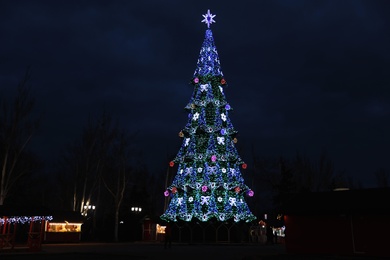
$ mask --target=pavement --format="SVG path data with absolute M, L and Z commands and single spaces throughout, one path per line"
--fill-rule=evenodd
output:
M 15 247 L 13 250 L 7 249 L 0 250 L 0 260 L 22 260 L 28 258 L 35 258 L 43 260 L 55 259 L 56 260 L 75 260 L 79 259 L 92 260 L 101 260 L 105 259 L 126 260 L 176 259 L 195 260 L 206 260 L 210 259 L 217 260 L 290 260 L 296 260 L 300 259 L 305 260 L 353 260 L 357 259 L 361 260 L 372 259 L 379 260 L 380 258 L 352 256 L 293 255 L 286 254 L 284 244 L 278 244 L 270 245 L 245 243 L 229 244 L 181 244 L 173 243 L 171 247 L 165 250 L 163 242 L 154 242 L 150 243 L 142 242 L 114 243 L 82 243 L 56 244 L 43 244 L 40 251 L 32 251 L 25 247 Z

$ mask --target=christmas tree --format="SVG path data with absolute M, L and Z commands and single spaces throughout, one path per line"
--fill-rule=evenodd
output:
M 160 218 L 168 222 L 181 220 L 189 222 L 195 218 L 203 222 L 215 219 L 222 222 L 232 219 L 236 222 L 242 221 L 250 222 L 256 219 L 250 210 L 245 200 L 246 197 L 252 197 L 254 193 L 244 182 L 241 171 L 247 169 L 247 164 L 241 159 L 235 146 L 237 142 L 237 133 L 228 115 L 234 110 L 227 101 L 223 91 L 227 84 L 222 72 L 219 58 L 210 26 L 215 20 L 209 9 L 202 21 L 208 24 L 195 72 L 190 82 L 194 89 L 193 93 L 189 102 L 184 108 L 188 113 L 188 121 L 185 127 L 178 133 L 182 140 L 182 144 L 176 156 L 170 163 L 170 167 L 177 167 L 177 172 L 171 184 L 163 194 L 170 198 L 169 205 Z

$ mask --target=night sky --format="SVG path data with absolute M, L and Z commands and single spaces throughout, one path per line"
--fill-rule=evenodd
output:
M 334 163 L 336 172 L 344 171 L 367 187 L 376 185 L 374 172 L 381 168 L 389 170 L 390 140 L 390 1 L 352 0 L 301 1 L 297 0 L 239 1 L 43 1 L 1 0 L 0 8 L 0 97 L 14 96 L 18 83 L 22 79 L 27 67 L 31 66 L 30 84 L 36 103 L 34 114 L 43 117 L 39 133 L 34 137 L 31 147 L 46 162 L 55 161 L 65 147 L 80 136 L 89 116 L 99 117 L 106 110 L 130 133 L 140 132 L 134 143 L 142 150 L 150 171 L 156 174 L 165 174 L 169 155 L 175 155 L 181 143 L 178 133 L 187 123 L 187 114 L 184 109 L 192 94 L 192 87 L 188 84 L 193 74 L 207 27 L 201 20 L 208 9 L 216 16 L 211 27 L 228 87 L 224 91 L 228 101 L 235 109 L 229 116 L 239 134 L 240 156 L 250 166 L 253 146 L 258 156 L 272 157 L 281 155 L 291 158 L 298 152 L 315 160 L 319 160 L 319 155 L 324 148 Z

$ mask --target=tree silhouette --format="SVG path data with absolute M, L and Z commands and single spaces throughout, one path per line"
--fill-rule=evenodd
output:
M 329 191 L 335 188 L 344 187 L 348 187 L 348 181 L 342 172 L 336 172 L 332 161 L 325 150 L 323 148 L 318 160 L 314 160 L 297 152 L 295 158 L 289 159 L 283 156 L 266 158 L 262 158 L 258 156 L 252 150 L 253 156 L 255 183 L 256 188 L 261 182 L 263 190 L 268 190 L 273 193 L 273 207 L 277 208 L 288 201 L 292 193 L 305 192 L 312 192 Z
M 111 226 L 113 229 L 113 239 L 116 243 L 119 239 L 118 233 L 121 208 L 124 205 L 127 194 L 132 192 L 133 188 L 139 184 L 137 176 L 139 170 L 136 165 L 141 165 L 139 156 L 132 144 L 136 137 L 136 133 L 126 133 L 112 117 L 110 114 L 104 112 L 96 121 L 90 118 L 82 133 L 81 138 L 74 141 L 68 148 L 62 159 L 61 166 L 61 175 L 59 175 L 59 182 L 63 183 L 61 193 L 66 197 L 65 203 L 69 205 L 72 210 L 81 212 L 89 221 L 89 234 L 98 237 L 95 233 L 96 230 L 101 230 L 107 240 L 108 237 L 105 232 L 111 233 Z M 95 206 L 95 210 L 91 213 L 87 208 L 91 205 Z M 92 218 L 89 213 L 93 214 Z
M 2 98 L 0 100 L 1 111 L 0 116 L 0 165 L 1 169 L 0 190 L 0 205 L 3 205 L 10 193 L 15 187 L 20 179 L 31 172 L 31 161 L 27 155 L 27 148 L 31 140 L 39 125 L 39 119 L 34 119 L 32 114 L 34 105 L 34 99 L 31 97 L 30 88 L 26 85 L 30 77 L 30 70 L 28 69 L 19 84 L 17 89 L 17 93 L 12 103 L 8 103 L 6 99 Z

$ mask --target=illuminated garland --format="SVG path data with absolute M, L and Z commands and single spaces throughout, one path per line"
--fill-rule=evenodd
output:
M 232 219 L 236 222 L 242 221 L 249 222 L 256 219 L 249 209 L 245 199 L 254 195 L 253 191 L 245 184 L 241 172 L 247 168 L 247 164 L 241 159 L 235 146 L 238 141 L 236 136 L 237 132 L 230 121 L 229 114 L 233 109 L 227 101 L 223 90 L 227 83 L 222 72 L 218 55 L 211 30 L 207 29 L 195 71 L 190 83 L 195 89 L 185 109 L 188 113 L 188 120 L 186 126 L 179 132 L 179 136 L 182 140 L 182 144 L 175 158 L 169 164 L 170 168 L 177 166 L 177 172 L 170 186 L 165 190 L 164 195 L 170 199 L 168 208 L 160 218 L 166 221 L 176 221 L 180 220 L 189 221 L 195 218 L 201 221 L 208 221 L 213 218 L 220 222 Z M 214 16 L 209 13 L 203 17 L 209 28 Z
M 53 217 L 51 216 L 36 216 L 32 217 L 28 216 L 9 216 L 11 217 L 6 217 L 0 218 L 0 225 L 4 225 L 6 223 L 19 223 L 23 224 L 31 222 L 44 221 L 49 221 L 53 219 Z

